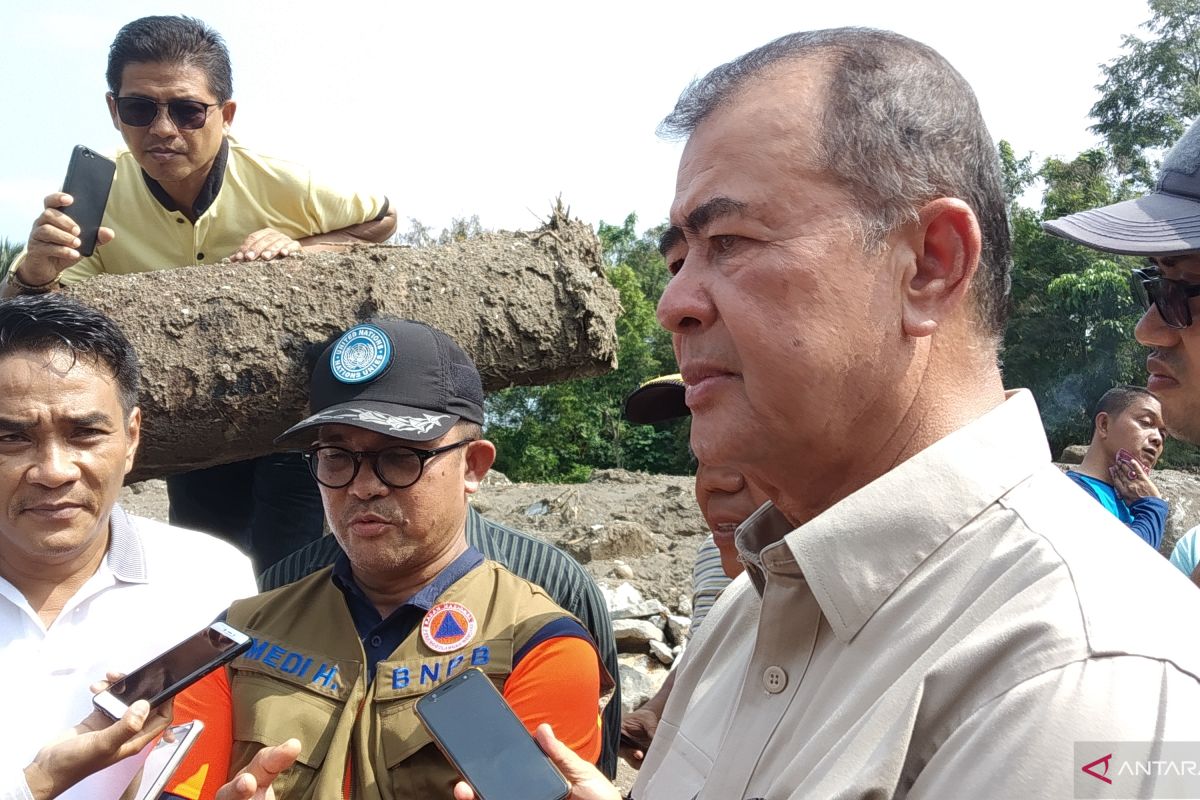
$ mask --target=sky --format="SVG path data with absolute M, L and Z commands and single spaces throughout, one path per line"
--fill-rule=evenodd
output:
M 859 25 L 895 30 L 938 49 L 973 84 L 993 138 L 1009 140 L 1019 155 L 1071 157 L 1098 142 L 1087 130 L 1102 64 L 1121 54 L 1122 35 L 1137 34 L 1150 13 L 1143 0 L 1097 4 L 1092 0 L 1010 0 L 1004 3 L 966 3 L 961 0 L 840 0 L 836 2 L 613 0 L 603 3 L 519 1 L 438 3 L 260 2 L 221 0 L 170 5 L 132 0 L 31 2 L 0 0 L 5 24 L 0 64 L 6 118 L 0 137 L 0 236 L 24 241 L 45 195 L 60 188 L 71 149 L 78 143 L 111 155 L 122 145 L 104 105 L 107 47 L 121 25 L 142 15 L 183 13 L 199 17 L 223 34 L 231 50 L 237 111 L 231 132 L 244 146 L 306 164 L 327 181 L 388 195 L 406 230 L 411 217 L 438 231 L 454 218 L 477 215 L 486 229 L 534 228 L 558 196 L 584 221 L 618 223 L 636 212 L 640 231 L 666 219 L 681 145 L 656 138 L 654 129 L 687 84 L 723 62 L 783 34 L 805 29 Z

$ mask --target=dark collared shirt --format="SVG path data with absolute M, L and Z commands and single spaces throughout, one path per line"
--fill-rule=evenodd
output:
M 473 569 L 483 563 L 484 555 L 470 546 L 466 551 L 447 566 L 426 586 L 384 619 L 354 579 L 349 558 L 341 551 L 335 559 L 332 571 L 332 581 L 342 592 L 366 654 L 368 674 L 373 681 L 375 668 L 378 662 L 387 658 L 413 632 L 441 594 Z

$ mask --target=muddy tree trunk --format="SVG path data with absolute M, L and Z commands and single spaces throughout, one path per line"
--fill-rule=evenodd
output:
M 421 249 L 367 245 L 339 252 L 315 253 L 268 264 L 214 265 L 93 279 L 64 291 L 113 316 L 134 343 L 142 363 L 143 446 L 131 481 L 245 459 L 272 451 L 272 438 L 307 414 L 307 378 L 312 362 L 332 337 L 355 322 L 376 315 L 419 319 L 446 331 L 475 358 L 487 390 L 599 374 L 616 366 L 618 295 L 603 277 L 600 244 L 588 226 L 556 214 L 541 230 L 527 233 L 496 233 L 444 246 Z

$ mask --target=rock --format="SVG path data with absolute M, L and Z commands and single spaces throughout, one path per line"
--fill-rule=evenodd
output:
M 638 603 L 626 606 L 615 612 L 610 612 L 611 619 L 641 619 L 658 618 L 661 623 L 662 617 L 666 615 L 668 610 L 659 600 L 651 598 Z M 663 624 L 658 624 L 659 628 L 663 627 Z
M 634 577 L 634 571 L 629 565 L 622 561 L 619 560 L 615 562 L 610 574 L 617 578 L 626 579 Z
M 1174 470 L 1154 470 L 1150 475 L 1169 506 L 1169 514 L 1167 524 L 1159 550 L 1163 555 L 1169 556 L 1177 539 L 1192 527 L 1200 523 L 1200 482 L 1195 474 Z
M 550 509 L 550 501 L 543 499 L 528 506 L 524 512 L 525 516 L 530 517 L 534 517 L 543 516 L 549 513 Z
M 612 621 L 613 630 L 618 649 L 627 652 L 645 652 L 649 642 L 654 641 L 662 642 L 664 638 L 663 631 L 652 622 L 635 619 L 621 619 Z
M 621 686 L 622 714 L 627 715 L 642 705 L 657 692 L 658 688 L 648 674 L 622 663 L 619 668 Z
M 1081 464 L 1089 448 L 1089 445 L 1070 445 L 1065 447 L 1060 455 L 1059 462 L 1063 464 L 1074 465 Z
M 600 584 L 601 591 L 605 598 L 606 604 L 611 617 L 617 618 L 617 614 L 621 613 L 624 609 L 636 606 L 644 602 L 643 596 L 639 590 L 628 582 L 623 582 L 614 588 L 604 582 Z
M 690 634 L 691 617 L 677 615 L 668 615 L 666 618 L 666 631 L 670 640 L 676 644 L 681 644 L 687 641 Z
M 675 656 L 672 648 L 664 643 L 657 641 L 649 641 L 649 648 L 650 654 L 656 658 L 663 664 L 669 666 L 673 663 Z
M 691 617 L 693 610 L 692 602 L 690 596 L 681 594 L 676 604 L 676 607 L 680 614 L 687 617 Z
M 485 476 L 481 482 L 481 486 L 507 486 L 512 484 L 512 481 L 504 474 L 496 470 L 492 469 Z
M 633 557 L 650 555 L 657 552 L 652 535 L 646 527 L 636 522 L 618 520 L 597 529 L 591 526 L 575 529 L 574 536 L 562 545 L 569 553 L 585 564 L 594 560 L 605 560 L 620 557 Z
M 620 677 L 622 690 L 622 712 L 627 714 L 639 707 L 657 692 L 669 673 L 655 658 L 642 654 L 622 654 L 618 656 Z

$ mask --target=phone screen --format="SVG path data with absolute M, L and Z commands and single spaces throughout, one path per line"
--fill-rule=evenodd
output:
M 108 689 L 109 693 L 127 706 L 140 699 L 147 699 L 153 707 L 221 664 L 225 663 L 250 646 L 250 638 L 227 626 L 216 624 L 192 636 L 131 673 Z
M 203 724 L 199 719 L 187 723 L 170 727 L 165 734 L 155 745 L 144 764 L 135 800 L 157 800 L 166 784 L 203 729 Z
M 448 758 L 461 773 L 482 800 L 560 800 L 569 794 L 570 787 L 483 672 L 472 667 L 419 699 L 416 705 L 417 714 Z

